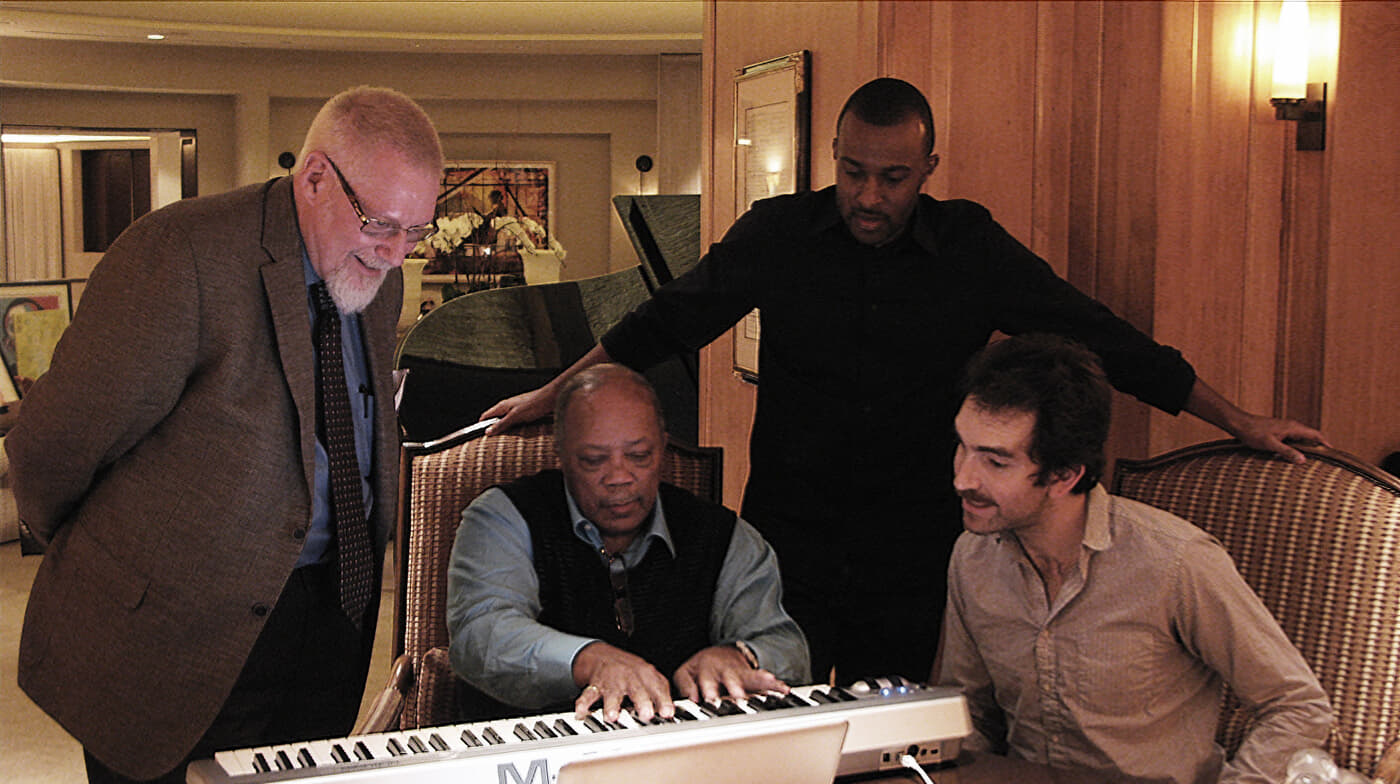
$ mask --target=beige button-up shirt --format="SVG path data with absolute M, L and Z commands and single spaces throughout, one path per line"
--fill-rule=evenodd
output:
M 940 683 L 965 690 L 976 730 L 966 747 L 994 751 L 1050 765 L 1112 771 L 1138 779 L 1179 782 L 1279 782 L 1293 750 L 1322 745 L 1332 721 L 1330 703 L 1309 667 L 1238 572 L 1225 549 L 1209 534 L 1162 510 L 1110 495 L 1098 486 L 1091 491 L 1079 565 L 1049 604 L 1042 581 L 1014 536 L 962 534 L 952 556 Z M 1255 713 L 1256 724 L 1230 761 L 1214 742 L 1222 684 L 1228 684 Z

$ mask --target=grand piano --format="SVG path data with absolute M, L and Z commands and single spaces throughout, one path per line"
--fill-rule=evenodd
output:
M 598 338 L 655 289 L 694 266 L 700 255 L 700 204 L 698 195 L 616 196 L 613 201 L 642 262 L 634 267 L 587 279 L 480 291 L 449 300 L 425 316 L 406 335 L 399 348 L 395 367 L 409 371 L 398 413 L 406 441 L 427 442 L 475 422 L 483 411 L 500 399 L 541 386 L 592 348 Z M 658 392 L 670 434 L 688 443 L 698 443 L 697 359 L 693 353 L 664 362 L 646 373 Z

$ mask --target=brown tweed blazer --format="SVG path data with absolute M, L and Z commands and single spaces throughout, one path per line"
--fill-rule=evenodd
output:
M 179 202 L 138 220 L 110 249 L 91 277 L 74 320 L 55 352 L 52 367 L 24 400 L 18 424 L 5 439 L 21 517 L 47 546 L 27 607 L 19 654 L 19 683 L 26 693 L 100 760 L 130 777 L 149 778 L 169 770 L 191 750 L 218 712 L 296 561 L 309 523 L 314 464 L 314 361 L 299 235 L 289 178 L 224 194 Z M 390 374 L 403 281 L 396 271 L 361 318 L 375 392 L 376 420 L 373 523 L 381 559 L 393 517 L 399 451 Z

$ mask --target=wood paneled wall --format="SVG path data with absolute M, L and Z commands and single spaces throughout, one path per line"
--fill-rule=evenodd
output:
M 733 71 L 743 65 L 804 48 L 813 51 L 812 186 L 821 188 L 834 180 L 828 144 L 841 103 L 856 86 L 878 75 L 900 76 L 924 88 L 935 111 L 941 165 L 926 188 L 933 196 L 971 198 L 988 206 L 1008 230 L 1053 264 L 1057 271 L 1150 334 L 1181 349 L 1205 380 L 1249 410 L 1293 416 L 1324 428 L 1336 446 L 1375 462 L 1400 446 L 1395 390 L 1400 387 L 1400 318 L 1399 230 L 1389 215 L 1399 206 L 1400 150 L 1390 139 L 1400 114 L 1400 3 L 1311 3 L 1316 55 L 1309 78 L 1330 83 L 1328 150 L 1319 153 L 1293 150 L 1293 125 L 1276 121 L 1268 103 L 1277 2 L 882 2 L 861 3 L 713 2 L 708 6 L 705 56 L 708 165 L 704 233 L 716 240 L 733 219 Z M 724 338 L 702 354 L 702 439 L 727 447 L 726 499 L 737 504 L 745 473 L 753 392 L 730 371 L 730 344 Z M 1170 417 L 1124 397 L 1116 404 L 1112 456 L 1143 456 L 1223 435 L 1188 415 Z

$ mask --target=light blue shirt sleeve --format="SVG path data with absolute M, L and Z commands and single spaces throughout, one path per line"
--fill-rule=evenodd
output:
M 742 641 L 752 647 L 760 665 L 790 685 L 810 683 L 810 655 L 805 637 L 797 624 L 781 606 L 782 590 L 777 557 L 772 548 L 750 524 L 740 518 L 736 523 L 728 552 L 720 573 L 710 621 L 712 641 L 719 645 Z
M 562 632 L 537 622 L 541 608 L 529 526 L 503 491 L 493 488 L 480 495 L 465 511 L 454 544 L 448 575 L 447 610 L 451 660 L 455 673 L 493 698 L 528 710 L 576 699 L 579 690 L 572 677 L 572 663 L 577 652 L 595 639 Z M 781 605 L 781 581 L 775 554 L 765 540 L 746 522 L 738 519 L 720 575 L 709 622 L 712 644 L 728 644 L 741 639 L 752 647 L 762 666 L 793 685 L 809 682 L 810 662 L 805 636 Z M 639 562 L 649 546 L 672 546 L 659 499 L 650 530 L 622 555 L 629 568 Z M 574 526 L 579 538 L 596 547 L 592 525 L 579 517 Z M 569 498 L 570 512 L 578 517 L 577 508 Z
M 447 612 L 452 667 L 459 676 L 488 695 L 508 704 L 533 709 L 574 699 L 579 691 L 572 678 L 572 663 L 576 652 L 594 639 L 562 633 L 537 621 L 541 608 L 529 527 L 504 492 L 492 487 L 467 506 L 455 539 L 448 575 Z

